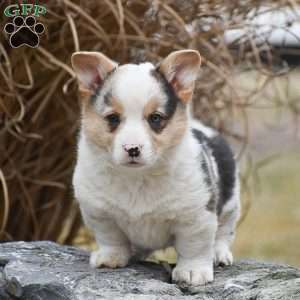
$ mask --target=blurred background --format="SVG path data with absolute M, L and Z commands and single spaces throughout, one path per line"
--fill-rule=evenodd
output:
M 85 50 L 101 51 L 120 63 L 149 61 L 156 63 L 171 51 L 186 48 L 198 49 L 202 55 L 203 63 L 196 89 L 193 105 L 195 116 L 207 124 L 220 130 L 231 144 L 239 161 L 241 171 L 243 212 L 239 225 L 234 250 L 236 256 L 263 259 L 300 266 L 300 120 L 300 2 L 295 0 L 262 1 L 172 0 L 161 1 L 133 0 L 53 0 L 49 1 L 19 1 L 20 2 L 44 5 L 48 12 L 44 15 L 35 18 L 45 26 L 45 32 L 40 35 L 40 45 L 35 48 L 24 46 L 14 49 L 9 43 L 9 36 L 3 32 L 4 25 L 13 20 L 3 14 L 4 9 L 17 1 L 0 1 L 0 32 L 0 241 L 47 239 L 88 249 L 95 247 L 92 236 L 83 226 L 70 183 L 76 155 L 76 137 L 78 133 L 80 113 L 76 80 L 70 65 L 70 56 L 74 51 Z M 157 254 L 157 258 L 172 261 L 176 258 L 172 249 Z

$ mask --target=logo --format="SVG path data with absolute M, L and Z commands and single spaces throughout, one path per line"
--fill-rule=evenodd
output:
M 4 32 L 9 36 L 9 42 L 12 48 L 16 48 L 20 47 L 24 45 L 34 48 L 38 47 L 40 39 L 39 35 L 43 33 L 45 29 L 44 25 L 41 23 L 36 21 L 36 17 L 38 17 L 41 15 L 45 15 L 47 11 L 45 7 L 40 5 L 34 4 L 26 4 L 19 4 L 11 5 L 7 6 L 4 11 L 4 15 L 8 17 L 13 17 L 12 22 L 7 23 L 4 28 Z

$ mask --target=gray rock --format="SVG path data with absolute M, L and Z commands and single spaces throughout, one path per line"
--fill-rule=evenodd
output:
M 188 300 L 192 299 L 207 300 L 247 300 L 274 300 L 278 299 L 285 300 L 295 300 L 300 299 L 300 270 L 292 267 L 281 265 L 251 261 L 240 261 L 229 267 L 219 267 L 215 269 L 215 281 L 205 286 L 194 288 L 180 287 L 170 282 L 170 275 L 163 266 L 148 262 L 134 263 L 125 268 L 115 270 L 104 268 L 95 270 L 90 268 L 88 262 L 88 253 L 72 247 L 61 246 L 51 242 L 16 242 L 0 244 L 0 300 L 20 299 L 27 300 L 63 300 L 76 299 L 80 300 L 109 299 L 165 300 L 183 299 Z

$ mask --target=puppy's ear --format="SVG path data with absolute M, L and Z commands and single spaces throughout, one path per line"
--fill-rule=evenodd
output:
M 100 85 L 101 85 L 104 79 L 109 72 L 116 68 L 118 64 L 110 59 L 102 53 L 96 52 L 76 52 L 72 54 L 71 60 L 72 66 L 76 74 L 79 81 L 79 85 L 80 89 L 93 91 Z
M 194 88 L 194 84 L 201 64 L 201 57 L 198 51 L 194 50 L 182 50 L 173 52 L 166 57 L 161 63 L 159 67 L 160 72 L 162 72 L 167 80 L 173 87 L 177 95 L 181 100 L 182 102 L 187 103 L 192 97 L 193 92 Z

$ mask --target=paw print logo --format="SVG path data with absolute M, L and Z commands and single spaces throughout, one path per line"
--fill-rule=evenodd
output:
M 24 18 L 20 16 L 16 16 L 11 23 L 7 23 L 4 28 L 4 31 L 10 36 L 9 40 L 10 44 L 13 48 L 17 48 L 23 45 L 26 45 L 33 48 L 37 47 L 39 44 L 39 34 L 43 33 L 45 29 L 44 25 L 41 23 L 37 23 L 35 18 L 32 16 L 27 16 L 24 20 Z

